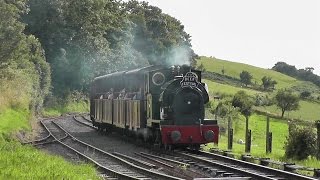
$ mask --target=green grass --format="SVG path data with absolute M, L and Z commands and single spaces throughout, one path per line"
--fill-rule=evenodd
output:
M 301 161 L 286 159 L 284 156 L 285 152 L 284 147 L 285 142 L 288 135 L 288 126 L 285 120 L 270 118 L 270 130 L 273 136 L 272 149 L 272 153 L 268 154 L 265 153 L 265 147 L 266 141 L 265 143 L 266 131 L 266 117 L 261 115 L 253 114 L 249 120 L 249 128 L 252 132 L 252 138 L 251 155 L 257 157 L 268 157 L 275 160 L 286 162 L 293 162 L 307 167 L 311 167 L 320 168 L 320 161 L 318 161 L 314 158 L 309 158 L 305 160 Z M 232 152 L 238 156 L 239 158 L 241 154 L 245 154 L 245 145 L 236 142 L 240 139 L 245 140 L 245 121 L 244 117 L 240 117 L 239 119 L 233 120 L 233 127 L 234 131 L 233 146 Z M 218 148 L 223 150 L 227 150 L 227 135 L 220 135 L 219 141 Z M 212 144 L 208 144 L 204 149 L 210 149 L 208 148 L 217 147 Z
M 31 146 L 24 146 L 15 140 L 12 135 L 19 130 L 27 131 L 31 129 L 29 122 L 31 115 L 26 109 L 14 109 L 2 108 L 0 114 L 0 179 L 99 179 L 99 178 L 95 169 L 92 165 L 84 164 L 76 165 L 66 161 L 62 158 L 57 156 L 53 156 L 38 150 Z M 69 106 L 70 108 L 74 108 L 74 106 Z
M 300 106 L 299 110 L 295 111 L 285 112 L 285 117 L 304 120 L 305 121 L 310 121 L 319 120 L 320 118 L 320 105 L 319 103 L 302 100 L 300 100 Z M 253 97 L 257 94 L 267 95 L 270 97 L 274 96 L 274 93 L 270 93 L 258 91 L 251 89 L 232 86 L 231 85 L 218 83 L 213 81 L 204 79 L 203 82 L 204 82 L 208 85 L 210 94 L 216 94 L 221 95 L 232 96 L 236 93 L 241 90 L 245 91 L 247 94 Z M 271 105 L 273 106 L 254 107 L 256 109 L 263 112 L 268 112 L 268 113 L 276 115 L 280 117 L 281 115 L 281 110 L 275 105 Z
M 42 114 L 46 117 L 59 116 L 65 113 L 72 112 L 82 113 L 89 112 L 89 106 L 86 102 L 82 101 L 78 102 L 69 102 L 63 105 L 58 105 L 54 107 L 45 108 Z
M 207 71 L 214 72 L 222 74 L 221 70 L 223 69 L 225 70 L 225 74 L 234 78 L 240 79 L 239 76 L 242 71 L 246 71 L 250 72 L 253 77 L 252 82 L 253 83 L 262 84 L 261 80 L 263 76 L 270 76 L 272 79 L 277 81 L 278 83 L 276 86 L 277 89 L 284 88 L 288 88 L 293 86 L 297 84 L 298 85 L 300 81 L 296 80 L 296 79 L 275 71 L 261 68 L 241 63 L 217 59 L 215 58 L 201 57 L 201 59 L 197 61 L 198 66 L 202 63 Z
M 91 165 L 85 164 L 74 165 L 66 161 L 62 158 L 57 156 L 48 155 L 45 153 L 37 150 L 30 146 L 23 146 L 19 143 L 14 141 L 8 142 L 0 139 L 0 179 L 99 179 L 95 170 Z
M 306 101 L 301 101 L 299 102 L 300 106 L 299 110 L 295 111 L 293 111 L 285 112 L 284 117 L 292 118 L 297 119 L 301 119 L 305 121 L 312 121 L 319 120 L 320 118 L 320 112 L 319 110 L 320 106 L 318 103 Z M 261 111 L 270 112 L 279 116 L 281 116 L 281 110 L 275 105 L 271 106 L 261 107 L 254 107 L 257 109 Z
M 218 83 L 210 80 L 203 79 L 202 81 L 206 83 L 207 84 L 209 88 L 209 92 L 211 93 L 223 95 L 222 94 L 229 96 L 232 96 L 237 93 L 237 92 L 241 90 L 246 92 L 248 95 L 253 96 L 257 94 L 264 94 L 266 93 L 254 90 L 248 88 L 244 88 L 232 86 L 231 85 Z
M 249 128 L 252 132 L 252 149 L 251 154 L 258 156 L 265 156 L 265 147 L 266 125 L 266 117 L 261 115 L 254 114 L 250 117 L 249 122 Z M 288 134 L 288 127 L 286 122 L 281 120 L 277 119 L 270 118 L 270 130 L 273 134 L 273 152 L 269 156 L 275 159 L 279 159 L 283 157 L 284 153 L 284 148 L 283 150 L 284 143 Z M 245 119 L 241 115 L 241 118 L 233 120 L 234 136 L 234 152 L 238 153 L 240 154 L 244 152 L 244 145 L 236 143 L 240 139 L 245 140 Z M 221 136 L 219 143 L 219 148 L 223 149 L 227 149 L 227 140 L 226 136 Z
M 19 130 L 29 130 L 30 128 L 28 119 L 30 118 L 29 112 L 26 110 L 19 110 L 9 109 L 5 109 L 1 112 L 0 113 L 0 132 L 7 134 L 14 131 Z
M 273 134 L 272 153 L 267 155 L 265 152 L 266 116 L 254 114 L 249 118 L 249 127 L 252 131 L 252 140 L 251 155 L 258 157 L 268 157 L 274 160 L 277 160 L 285 162 L 291 162 L 308 167 L 320 168 L 320 162 L 313 157 L 300 161 L 285 158 L 284 154 L 285 154 L 284 146 L 288 132 L 288 126 L 285 120 L 271 118 L 270 130 Z M 239 79 L 239 75 L 244 69 L 253 75 L 252 83 L 261 84 L 261 78 L 264 76 L 270 76 L 272 79 L 277 81 L 276 90 L 282 88 L 286 88 L 294 90 L 298 94 L 304 91 L 308 91 L 312 93 L 312 97 L 315 99 L 319 96 L 320 88 L 310 82 L 300 81 L 286 75 L 270 70 L 239 63 L 211 58 L 202 57 L 198 64 L 202 63 L 207 71 L 222 74 L 221 70 L 224 68 L 225 74 L 234 78 Z M 268 95 L 269 99 L 273 97 L 277 91 L 269 92 L 265 92 L 248 88 L 237 86 L 233 86 L 234 83 L 229 83 L 227 78 L 225 83 L 220 83 L 205 79 L 203 81 L 208 84 L 210 95 L 217 95 L 232 96 L 239 91 L 242 90 L 253 97 L 257 94 Z M 296 111 L 286 112 L 285 117 L 310 121 L 318 120 L 320 116 L 320 111 L 318 111 L 320 107 L 319 103 L 304 100 L 300 100 L 300 109 Z M 245 146 L 237 143 L 239 139 L 245 140 L 245 118 L 241 116 L 233 121 L 234 134 L 233 153 L 239 156 L 245 152 Z M 275 105 L 267 107 L 253 107 L 257 110 L 280 116 L 281 112 Z M 222 135 L 219 139 L 218 149 L 227 150 L 227 139 L 226 135 Z M 220 119 L 219 124 L 225 126 L 226 126 L 226 121 Z M 205 148 L 210 148 L 214 146 L 210 144 Z M 217 104 L 219 101 L 213 101 L 212 104 Z M 207 110 L 206 116 L 210 114 Z

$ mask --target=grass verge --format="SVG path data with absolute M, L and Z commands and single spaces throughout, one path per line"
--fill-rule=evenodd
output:
M 96 171 L 93 166 L 86 164 L 82 164 L 76 165 L 66 161 L 60 157 L 47 154 L 38 150 L 31 146 L 24 146 L 12 138 L 12 134 L 20 130 L 31 130 L 29 123 L 30 114 L 27 110 L 3 109 L 0 114 L 0 179 L 99 179 Z
M 57 156 L 47 155 L 46 153 L 39 151 L 34 148 L 30 146 L 22 146 L 19 142 L 13 141 L 8 141 L 3 138 L 0 141 L 0 179 L 99 179 L 95 170 L 91 165 L 85 164 L 75 165 L 70 163 L 66 161 L 62 158 Z
M 62 105 L 57 105 L 53 107 L 44 108 L 44 110 L 42 114 L 46 117 L 59 116 L 65 113 L 72 112 L 82 113 L 89 112 L 89 104 L 88 104 L 84 101 L 80 101 L 78 102 L 68 102 Z

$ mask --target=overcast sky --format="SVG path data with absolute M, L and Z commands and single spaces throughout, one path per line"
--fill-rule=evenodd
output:
M 296 68 L 314 67 L 316 74 L 320 75 L 320 0 L 219 0 L 146 0 L 150 4 L 158 7 L 168 14 L 180 20 L 185 27 L 185 31 L 191 35 L 193 48 L 197 54 L 219 58 L 232 61 L 245 63 L 264 68 L 271 68 L 277 61 L 283 61 L 296 66 Z

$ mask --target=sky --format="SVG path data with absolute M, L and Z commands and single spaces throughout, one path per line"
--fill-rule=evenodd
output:
M 159 7 L 163 12 L 172 16 L 179 20 L 185 27 L 185 31 L 191 35 L 191 41 L 193 48 L 198 55 L 211 56 L 221 59 L 248 64 L 264 68 L 272 68 L 276 62 L 282 61 L 291 65 L 295 65 L 297 69 L 308 67 L 312 67 L 315 69 L 314 73 L 320 75 L 320 0 L 234 0 L 145 0 L 151 5 Z

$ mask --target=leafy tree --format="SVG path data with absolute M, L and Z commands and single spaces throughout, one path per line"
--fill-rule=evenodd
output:
M 252 76 L 248 71 L 242 71 L 240 74 L 240 80 L 244 85 L 245 83 L 245 87 L 246 86 L 250 84 L 251 84 Z
M 0 80 L 1 86 L 5 84 L 15 83 L 15 86 L 5 91 L 19 91 L 15 98 L 15 104 L 19 104 L 17 97 L 27 97 L 28 100 L 24 100 L 24 106 L 27 102 L 30 110 L 35 110 L 39 112 L 44 98 L 49 92 L 50 84 L 50 68 L 43 55 L 43 50 L 40 43 L 38 41 L 33 35 L 26 35 L 24 32 L 25 24 L 21 22 L 21 15 L 27 12 L 26 0 L 8 1 L 0 0 L 0 37 L 1 41 L 0 46 Z
M 125 10 L 129 12 L 128 16 L 131 21 L 136 25 L 133 31 L 134 39 L 133 44 L 133 48 L 141 53 L 148 60 L 150 64 L 186 64 L 195 63 L 195 59 L 197 56 L 193 51 L 191 47 L 191 36 L 185 32 L 184 27 L 179 20 L 166 14 L 162 13 L 162 10 L 157 7 L 149 5 L 147 2 L 139 2 L 135 0 L 132 0 L 124 4 Z
M 121 7 L 121 2 L 110 0 L 85 0 L 81 1 L 73 0 L 45 0 L 41 1 L 35 0 L 29 0 L 30 12 L 23 19 L 28 25 L 26 32 L 35 35 L 41 42 L 45 49 L 46 57 L 52 68 L 53 91 L 55 95 L 66 96 L 73 91 L 86 91 L 91 80 L 96 76 L 112 72 L 116 70 L 122 70 L 148 64 L 147 61 L 142 57 L 140 53 L 131 48 L 131 44 L 133 41 L 133 37 L 131 33 L 133 25 L 127 18 L 127 14 Z
M 316 136 L 314 132 L 310 131 L 310 127 L 300 127 L 294 124 L 289 124 L 290 128 L 289 135 L 286 142 L 285 143 L 285 156 L 288 158 L 294 158 L 300 160 L 306 159 L 309 155 L 315 155 L 316 150 L 315 146 L 316 142 Z
M 244 115 L 247 119 L 251 115 L 252 111 L 253 102 L 249 95 L 244 91 L 238 91 L 234 96 L 232 100 L 232 106 L 240 108 L 239 109 L 239 110 L 243 116 Z
M 275 97 L 276 102 L 277 106 L 281 109 L 282 112 L 281 117 L 283 117 L 285 112 L 285 111 L 289 111 L 298 110 L 299 108 L 299 100 L 298 96 L 294 95 L 291 91 L 283 89 L 280 89 L 277 93 Z
M 205 66 L 201 63 L 197 68 L 199 70 L 205 72 L 207 70 L 203 67 Z
M 300 93 L 300 97 L 304 99 L 305 99 L 311 96 L 311 92 L 308 91 L 304 91 Z
M 145 2 L 132 1 L 126 2 L 110 0 L 85 0 L 81 1 L 75 0 L 29 0 L 28 4 L 30 11 L 27 15 L 23 16 L 23 20 L 27 25 L 26 32 L 35 36 L 39 39 L 45 50 L 45 54 L 47 61 L 51 64 L 53 90 L 54 94 L 60 96 L 65 97 L 73 91 L 87 91 L 90 81 L 96 76 L 116 71 L 130 69 L 153 64 L 162 64 L 179 63 L 178 60 L 185 60 L 186 63 L 190 63 L 196 56 L 191 48 L 190 37 L 185 31 L 181 22 L 170 16 L 161 12 L 161 9 L 149 5 Z
M 317 85 L 318 86 L 320 86 L 320 76 L 313 74 L 314 67 L 307 67 L 304 69 L 300 69 L 298 70 L 294 67 L 296 66 L 288 65 L 287 63 L 283 62 L 277 62 L 272 69 L 274 70 L 282 73 L 302 80 L 309 81 Z
M 283 73 L 292 77 L 295 77 L 297 73 L 296 71 L 297 71 L 296 67 L 291 65 L 286 64 L 288 63 L 282 62 L 277 62 L 272 68 L 273 70 Z
M 265 76 L 260 80 L 262 80 L 262 84 L 265 91 L 266 90 L 272 87 L 273 89 L 274 87 L 274 85 L 278 83 L 270 77 Z
M 237 108 L 239 108 L 240 113 L 245 116 L 246 120 L 246 132 L 245 130 L 246 143 L 248 142 L 248 138 L 249 122 L 249 117 L 251 116 L 252 110 L 253 102 L 250 97 L 250 96 L 245 93 L 245 91 L 238 91 L 234 96 L 232 100 L 232 105 Z M 248 146 L 246 146 L 246 152 L 249 151 Z

